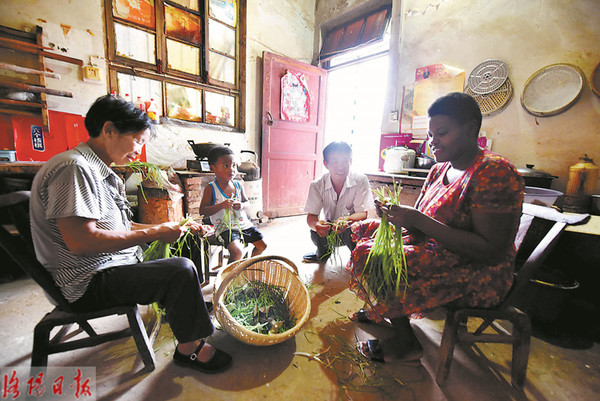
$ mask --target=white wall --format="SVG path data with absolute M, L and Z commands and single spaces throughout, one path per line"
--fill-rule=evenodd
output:
M 473 67 L 488 59 L 498 58 L 507 63 L 514 92 L 511 102 L 498 114 L 484 118 L 482 128 L 493 141 L 493 150 L 506 156 L 519 168 L 530 162 L 538 169 L 549 172 L 559 177 L 553 184 L 554 189 L 565 191 L 569 167 L 577 162 L 579 157 L 586 153 L 600 166 L 600 100 L 592 92 L 588 83 L 594 68 L 600 61 L 600 1 L 594 0 L 393 0 L 395 40 L 400 42 L 391 50 L 397 53 L 396 75 L 392 75 L 389 83 L 391 94 L 387 99 L 382 132 L 398 132 L 398 125 L 385 120 L 387 112 L 398 109 L 401 104 L 402 87 L 413 83 L 415 71 L 418 67 L 441 63 L 465 70 L 467 79 Z M 549 117 L 535 117 L 527 113 L 520 103 L 520 97 L 527 79 L 541 68 L 553 63 L 568 63 L 576 65 L 584 72 L 587 81 L 582 96 L 572 108 L 561 114 Z M 353 17 L 357 12 L 374 5 L 379 0 L 324 0 L 318 2 L 315 35 L 315 54 L 318 54 L 321 25 Z
M 185 128 L 178 125 L 161 125 L 157 127 L 157 136 L 147 147 L 148 161 L 178 167 L 185 165 L 185 160 L 195 157 L 186 141 L 228 143 L 236 150 L 248 149 L 260 152 L 261 141 L 262 75 L 262 54 L 264 50 L 308 62 L 312 59 L 313 44 L 315 0 L 248 0 L 247 22 L 246 133 L 225 132 L 216 128 Z M 34 30 L 36 24 L 44 28 L 44 45 L 55 44 L 57 48 L 66 49 L 62 54 L 88 62 L 93 55 L 100 65 L 103 82 L 99 84 L 83 82 L 78 66 L 53 61 L 51 65 L 61 76 L 61 80 L 47 79 L 47 87 L 74 92 L 74 99 L 48 96 L 49 109 L 84 115 L 91 104 L 97 97 L 108 92 L 106 81 L 104 14 L 103 0 L 0 0 L 2 11 L 0 15 L 0 25 L 23 30 Z M 65 34 L 60 24 L 70 25 L 71 29 Z
M 577 162 L 579 157 L 587 152 L 600 167 L 600 100 L 592 92 L 588 83 L 593 69 L 600 61 L 600 0 L 576 0 L 567 2 L 563 0 L 526 1 L 518 0 L 428 0 L 403 0 L 402 5 L 402 18 L 398 75 L 400 87 L 413 81 L 416 68 L 432 64 L 442 63 L 463 69 L 468 77 L 472 69 L 487 59 L 499 58 L 509 65 L 509 76 L 514 88 L 513 98 L 506 108 L 496 115 L 484 118 L 482 128 L 493 141 L 493 150 L 506 156 L 519 167 L 531 162 L 538 169 L 560 176 L 553 184 L 554 189 L 565 191 L 569 167 Z M 549 117 L 533 117 L 521 106 L 520 97 L 527 79 L 541 68 L 554 63 L 569 63 L 577 66 L 584 72 L 587 81 L 582 96 L 572 108 L 561 114 Z

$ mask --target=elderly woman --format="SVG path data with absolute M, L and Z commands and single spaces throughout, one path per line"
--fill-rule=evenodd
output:
M 88 141 L 51 158 L 36 175 L 32 187 L 30 210 L 35 251 L 39 260 L 49 271 L 62 293 L 75 310 L 86 311 L 124 305 L 159 303 L 164 306 L 170 326 L 179 343 L 174 354 L 175 362 L 206 373 L 212 373 L 224 370 L 231 364 L 231 356 L 213 347 L 204 339 L 213 333 L 213 327 L 201 290 L 201 284 L 194 263 L 186 258 L 172 258 L 142 263 L 140 245 L 157 240 L 169 243 L 176 241 L 187 228 L 174 221 L 157 225 L 142 225 L 131 222 L 123 182 L 109 167 L 112 163 L 125 164 L 137 158 L 151 134 L 151 122 L 148 116 L 131 103 L 112 96 L 104 96 L 97 99 L 86 114 L 85 125 L 90 137 Z M 196 232 L 204 230 L 201 225 L 195 223 L 190 226 Z
M 385 203 L 378 203 L 379 210 L 398 231 L 404 227 L 403 241 L 407 264 L 408 283 L 406 289 L 383 300 L 369 300 L 360 277 L 373 242 L 372 236 L 379 223 L 374 221 L 354 224 L 352 230 L 358 244 L 346 268 L 351 274 L 350 289 L 373 306 L 368 310 L 361 309 L 350 317 L 354 320 L 364 321 L 385 319 L 393 325 L 395 337 L 385 341 L 370 340 L 358 344 L 360 351 L 376 360 L 383 360 L 383 351 L 388 351 L 403 359 L 419 359 L 422 353 L 422 349 L 410 326 L 408 315 L 453 302 L 475 307 L 490 307 L 502 301 L 511 286 L 515 253 L 514 240 L 518 227 L 523 198 L 523 180 L 509 161 L 500 155 L 479 148 L 476 143 L 483 116 L 474 98 L 464 93 L 451 93 L 436 100 L 428 109 L 429 121 L 428 140 L 437 162 L 428 175 L 415 206 L 389 206 Z

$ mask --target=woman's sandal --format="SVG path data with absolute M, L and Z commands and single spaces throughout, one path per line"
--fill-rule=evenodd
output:
M 383 363 L 385 362 L 384 357 L 383 351 L 380 344 L 380 341 L 376 339 L 369 339 L 371 340 L 357 342 L 357 348 L 359 352 L 365 357 L 369 359 L 374 361 Z
M 192 354 L 186 355 L 180 353 L 176 347 L 173 357 L 175 363 L 187 367 L 206 373 L 216 373 L 224 371 L 231 365 L 232 359 L 230 355 L 220 350 L 215 348 L 215 352 L 211 359 L 206 362 L 202 362 L 197 359 L 198 354 L 206 343 L 204 339 L 200 343 L 200 344 Z
M 352 321 L 358 322 L 361 323 L 373 323 L 380 324 L 387 327 L 392 327 L 391 323 L 388 319 L 384 318 L 380 321 L 378 322 L 373 320 L 368 317 L 368 310 L 362 308 L 357 311 L 349 315 L 348 318 Z
M 348 317 L 352 321 L 356 321 L 362 323 L 367 323 L 372 321 L 368 317 L 368 311 L 362 308 L 357 311 L 353 313 Z

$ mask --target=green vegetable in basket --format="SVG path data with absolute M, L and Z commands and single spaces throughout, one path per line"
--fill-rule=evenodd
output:
M 284 288 L 276 285 L 270 284 L 257 280 L 250 280 L 243 284 L 231 285 L 226 291 L 224 298 L 224 303 L 231 316 L 241 325 L 249 330 L 253 331 L 260 334 L 275 334 L 282 333 L 294 327 L 297 319 L 291 312 L 287 301 L 285 298 Z

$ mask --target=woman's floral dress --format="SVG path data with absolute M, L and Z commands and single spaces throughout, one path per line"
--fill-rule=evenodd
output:
M 411 233 L 403 230 L 403 243 L 407 261 L 408 287 L 385 305 L 381 300 L 373 303 L 373 309 L 368 312 L 368 318 L 381 321 L 381 317 L 395 318 L 434 308 L 460 299 L 459 304 L 474 307 L 490 307 L 502 301 L 512 284 L 515 250 L 514 245 L 507 249 L 505 261 L 492 267 L 471 261 L 467 258 L 445 249 L 432 238 L 428 238 L 419 233 Z M 504 157 L 488 151 L 481 151 L 470 168 L 466 170 L 460 178 L 449 184 L 444 183 L 445 174 L 450 166 L 448 162 L 436 164 L 431 170 L 422 190 L 418 210 L 453 228 L 472 231 L 472 210 L 477 209 L 491 211 L 506 212 L 521 211 L 523 196 L 523 180 L 513 166 Z M 351 276 L 349 288 L 365 301 L 367 296 L 360 283 L 360 277 L 372 244 L 375 231 L 379 225 L 379 220 L 367 220 L 352 225 L 352 237 L 357 244 L 346 267 Z M 518 222 L 512 234 L 513 239 L 518 229 Z

